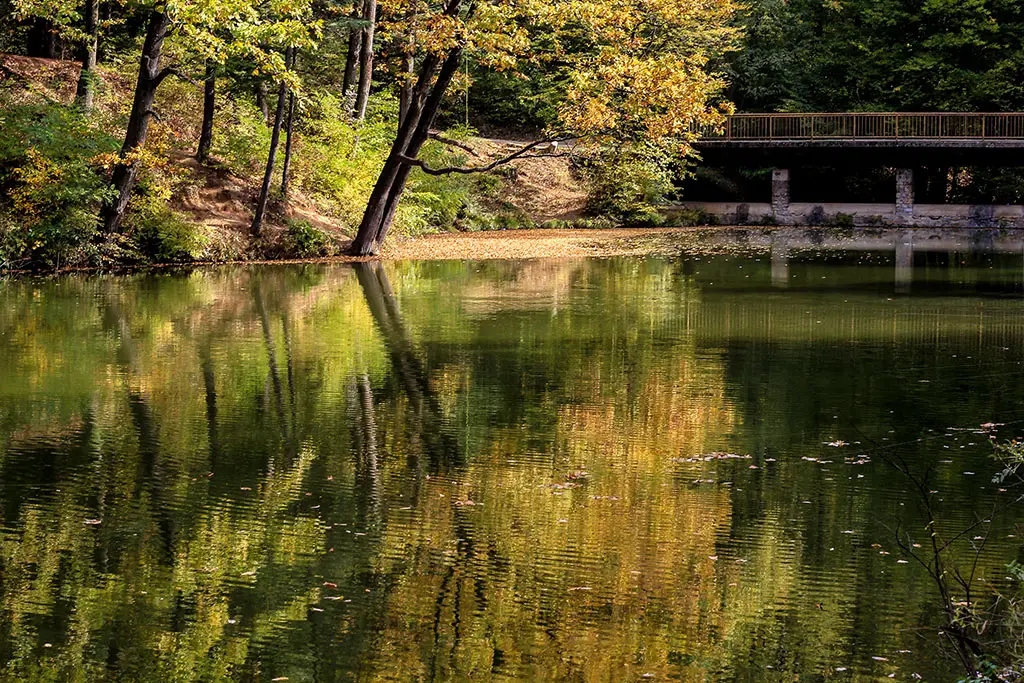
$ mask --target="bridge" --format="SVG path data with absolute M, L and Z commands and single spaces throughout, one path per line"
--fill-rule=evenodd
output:
M 1024 140 L 1024 113 L 824 113 L 794 114 L 783 113 L 779 114 L 738 114 L 729 117 L 722 131 L 709 133 L 708 140 L 741 141 L 843 140 L 850 141 L 946 140 L 951 141 L 1008 140 Z
M 751 219 L 787 225 L 834 219 L 841 213 L 860 224 L 884 224 L 965 227 L 1024 227 L 1024 207 L 914 206 L 914 167 L 962 167 L 967 166 L 1024 167 L 1024 112 L 1001 113 L 895 112 L 848 112 L 844 113 L 774 113 L 731 115 L 720 128 L 705 130 L 695 146 L 706 164 L 721 167 L 773 167 L 771 204 L 718 204 L 686 203 L 689 208 L 699 208 L 719 216 L 724 222 L 741 223 Z M 831 166 L 896 169 L 895 203 L 886 205 L 838 205 L 816 204 L 790 205 L 790 169 L 807 166 Z

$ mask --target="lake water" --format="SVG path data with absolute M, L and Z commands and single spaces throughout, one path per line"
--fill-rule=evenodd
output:
M 1021 555 L 1024 515 L 992 511 L 999 500 L 989 435 L 1008 438 L 1024 432 L 1024 262 L 1023 253 L 832 251 L 797 248 L 671 258 L 228 267 L 184 273 L 0 281 L 0 658 L 3 680 L 245 681 L 724 680 L 954 680 L 961 674 L 936 635 L 942 616 L 933 582 L 895 543 L 895 530 L 925 541 L 919 496 L 892 463 L 929 475 L 941 529 L 947 536 L 992 516 L 976 574 L 1008 591 L 1005 565 Z M 956 561 L 971 564 L 970 533 L 955 550 Z

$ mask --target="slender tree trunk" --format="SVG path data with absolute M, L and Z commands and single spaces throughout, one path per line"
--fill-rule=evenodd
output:
M 97 75 L 96 71 L 98 44 L 99 8 L 100 0 L 85 0 L 84 15 L 86 37 L 81 69 L 77 86 L 76 101 L 83 111 L 88 112 L 92 110 Z
M 363 29 L 352 27 L 349 32 L 348 47 L 342 89 L 342 95 L 347 101 L 351 94 L 357 89 L 357 70 L 361 50 Z M 362 3 L 356 3 L 353 12 L 352 19 L 359 19 L 363 12 Z M 349 110 L 353 109 L 350 103 Z
M 289 186 L 292 151 L 294 118 L 295 112 L 295 92 L 289 92 L 288 101 L 286 130 L 285 141 L 285 151 L 282 168 L 282 180 L 281 189 L 282 197 L 287 198 Z M 297 49 L 293 48 L 291 60 L 290 69 L 294 69 L 297 58 Z
M 374 38 L 376 21 L 377 5 L 377 0 L 365 0 L 363 19 L 369 23 L 363 30 L 362 42 L 360 53 L 360 75 L 355 107 L 356 120 L 362 122 L 365 118 L 372 79 L 374 50 Z
M 198 144 L 196 158 L 202 163 L 207 161 L 212 146 L 212 142 L 215 108 L 216 64 L 213 60 L 207 58 L 205 70 L 203 108 L 203 114 L 200 138 Z
M 257 105 L 262 113 L 265 124 L 270 126 L 270 114 L 267 83 L 262 79 L 256 83 L 255 92 Z
M 285 150 L 282 168 L 282 181 L 281 188 L 282 196 L 287 198 L 289 188 L 290 174 L 290 169 L 292 154 L 293 131 L 295 108 L 295 96 L 293 92 L 288 95 L 287 119 L 285 139 Z
M 159 65 L 163 44 L 169 24 L 168 15 L 159 11 L 152 11 L 142 52 L 132 108 L 129 118 L 125 139 L 121 149 L 122 161 L 115 166 L 112 176 L 112 184 L 118 195 L 103 207 L 102 218 L 105 232 L 112 233 L 119 231 L 139 169 L 139 160 L 128 158 L 131 153 L 143 147 L 146 140 L 156 89 L 169 72 L 160 70 Z
M 351 248 L 353 255 L 376 255 L 390 227 L 400 198 L 404 190 L 411 167 L 402 157 L 416 158 L 428 136 L 444 95 L 461 62 L 462 47 L 449 50 L 431 88 L 431 82 L 437 64 L 436 59 L 429 57 L 424 62 L 410 109 L 404 120 L 369 200 L 359 230 Z M 458 0 L 453 0 L 457 9 Z
M 266 210 L 275 163 L 277 148 L 279 143 L 287 96 L 287 86 L 283 79 L 279 85 L 277 105 L 273 125 L 273 129 L 269 153 L 262 185 L 251 230 L 252 236 L 259 236 Z M 286 63 L 289 63 L 291 47 L 286 58 Z

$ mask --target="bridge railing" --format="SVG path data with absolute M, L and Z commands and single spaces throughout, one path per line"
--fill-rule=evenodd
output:
M 920 139 L 924 138 L 973 139 L 1001 139 L 1024 138 L 1024 113 L 832 113 L 784 114 L 739 114 L 729 117 L 721 131 L 704 135 L 712 139 L 743 140 L 845 139 Z

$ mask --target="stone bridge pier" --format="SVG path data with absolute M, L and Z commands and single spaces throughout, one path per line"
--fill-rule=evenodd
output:
M 791 211 L 790 170 L 782 168 L 775 168 L 772 174 L 771 213 L 775 223 L 779 225 L 793 225 L 799 223 Z M 914 211 L 914 171 L 910 168 L 897 168 L 895 176 L 895 215 L 897 224 L 904 221 L 908 224 L 913 221 Z

